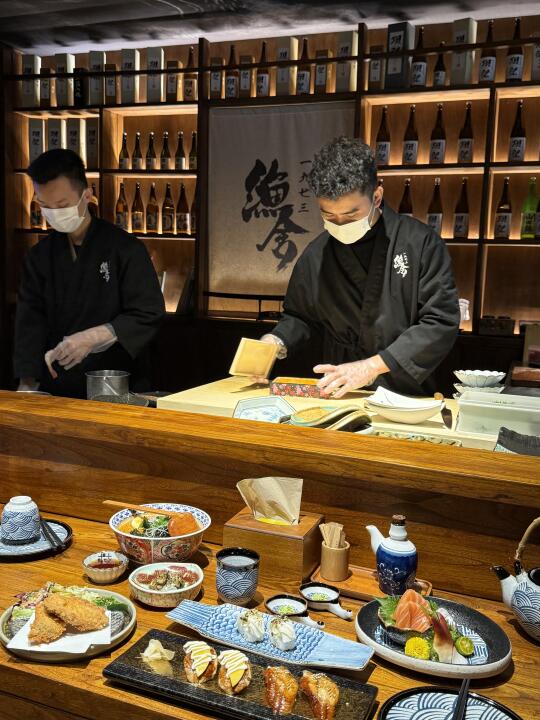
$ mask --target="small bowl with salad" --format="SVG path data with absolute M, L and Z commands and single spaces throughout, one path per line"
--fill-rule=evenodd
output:
M 141 565 L 158 562 L 176 562 L 186 560 L 194 554 L 202 541 L 203 534 L 211 526 L 211 518 L 206 512 L 193 506 L 175 503 L 148 503 L 143 506 L 149 510 L 141 512 L 128 509 L 120 510 L 110 518 L 109 524 L 115 535 L 122 552 L 134 563 Z
M 192 600 L 197 596 L 204 578 L 204 573 L 198 565 L 191 563 L 153 563 L 134 570 L 129 577 L 129 583 L 134 597 L 142 603 L 159 608 L 174 608 L 183 600 Z

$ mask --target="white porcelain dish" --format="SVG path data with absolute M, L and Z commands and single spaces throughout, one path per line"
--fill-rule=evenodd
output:
M 493 387 L 499 384 L 505 377 L 506 373 L 498 371 L 478 370 L 457 370 L 453 372 L 460 382 L 470 388 L 487 387 Z
M 370 404 L 376 407 L 392 408 L 398 410 L 424 410 L 436 408 L 439 412 L 443 404 L 442 401 L 431 398 L 415 398 L 395 393 L 382 387 L 378 387 L 375 393 L 365 400 Z
M 444 402 L 439 402 L 437 406 L 427 408 L 409 409 L 397 408 L 381 406 L 373 406 L 366 401 L 366 409 L 375 412 L 379 415 L 393 422 L 409 425 L 422 423 L 439 414 L 444 406 Z
M 114 551 L 106 550 L 93 553 L 85 558 L 82 563 L 86 576 L 93 582 L 99 584 L 107 584 L 112 583 L 119 578 L 126 570 L 128 566 L 128 559 L 124 554 Z M 121 564 L 108 568 L 98 568 L 90 566 L 92 562 L 111 562 L 113 560 Z
M 282 418 L 294 414 L 295 410 L 285 399 L 279 396 L 264 397 L 245 399 L 238 402 L 233 413 L 233 417 L 237 419 L 253 420 L 258 421 L 274 423 L 279 423 Z
M 505 386 L 500 384 L 499 385 L 484 387 L 475 387 L 474 390 L 475 392 L 479 392 L 495 394 L 501 393 Z M 454 387 L 460 395 L 461 394 L 472 389 L 470 386 L 464 385 L 459 383 L 455 383 Z

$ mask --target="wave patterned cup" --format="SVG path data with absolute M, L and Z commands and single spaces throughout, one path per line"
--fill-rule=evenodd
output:
M 119 527 L 122 522 L 132 517 L 133 513 L 128 509 L 117 512 L 110 519 L 109 524 L 115 535 L 121 550 L 129 559 L 135 563 L 143 565 L 157 562 L 180 561 L 188 559 L 195 553 L 202 541 L 203 534 L 211 526 L 211 517 L 201 509 L 188 505 L 173 503 L 148 503 L 143 505 L 150 510 L 169 510 L 177 512 L 189 512 L 194 516 L 200 526 L 200 530 L 187 534 L 178 536 L 161 538 L 150 538 L 131 535 L 120 530 Z
M 17 545 L 28 544 L 39 540 L 41 534 L 40 517 L 39 509 L 34 501 L 28 496 L 17 496 L 11 498 L 4 508 L 1 517 L 1 533 L 2 541 L 7 544 Z
M 258 583 L 260 558 L 259 554 L 252 550 L 244 548 L 224 548 L 216 553 L 216 587 L 219 598 L 224 602 L 239 605 L 245 605 L 254 597 Z

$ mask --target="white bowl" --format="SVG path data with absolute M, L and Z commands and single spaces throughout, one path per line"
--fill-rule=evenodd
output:
M 128 558 L 121 553 L 115 551 L 105 550 L 99 552 L 93 553 L 85 558 L 82 563 L 85 573 L 90 580 L 98 584 L 107 584 L 112 583 L 119 578 L 126 570 L 128 566 Z M 108 559 L 120 561 L 120 565 L 110 568 L 94 568 L 89 565 L 94 561 Z
M 475 392 L 481 392 L 495 394 L 502 392 L 505 386 L 499 384 L 491 387 L 474 387 Z M 472 389 L 470 388 L 472 387 L 458 383 L 454 383 L 454 386 L 460 395 L 461 394 Z
M 444 406 L 444 402 L 440 402 L 437 406 L 432 407 L 416 408 L 409 409 L 397 408 L 380 405 L 370 405 L 366 400 L 366 409 L 370 409 L 383 417 L 396 423 L 409 424 L 419 424 L 439 414 Z
M 138 568 L 131 573 L 128 579 L 132 592 L 135 598 L 143 603 L 154 607 L 165 608 L 174 608 L 183 600 L 192 600 L 198 595 L 200 587 L 204 578 L 204 574 L 201 568 L 197 565 L 192 563 L 176 562 L 167 562 L 165 563 L 153 563 Z M 169 591 L 156 590 L 152 590 L 138 584 L 136 580 L 138 575 L 142 573 L 151 573 L 157 570 L 163 570 L 178 567 L 180 566 L 198 574 L 198 578 L 194 583 L 183 588 Z
M 460 382 L 467 387 L 493 387 L 500 383 L 505 377 L 506 373 L 497 371 L 477 370 L 458 370 L 453 372 Z

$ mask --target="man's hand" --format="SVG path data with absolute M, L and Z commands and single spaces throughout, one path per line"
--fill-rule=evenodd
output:
M 66 370 L 70 369 L 81 362 L 95 349 L 115 339 L 114 335 L 106 325 L 96 326 L 96 327 L 67 336 L 54 348 L 45 353 L 45 362 L 51 375 L 55 379 L 59 376 L 52 366 L 53 362 L 58 361 L 61 366 Z
M 267 333 L 260 338 L 260 341 L 270 344 L 276 345 L 278 349 L 277 359 L 281 359 L 280 356 L 285 357 L 287 353 L 284 344 L 274 335 Z M 266 385 L 270 383 L 267 377 L 259 376 L 251 376 L 250 379 L 253 384 L 262 384 Z
M 316 384 L 327 395 L 331 394 L 335 398 L 340 398 L 350 391 L 371 385 L 379 375 L 390 371 L 380 356 L 376 355 L 364 360 L 335 365 L 318 365 L 314 367 L 314 373 L 325 373 L 324 377 Z

